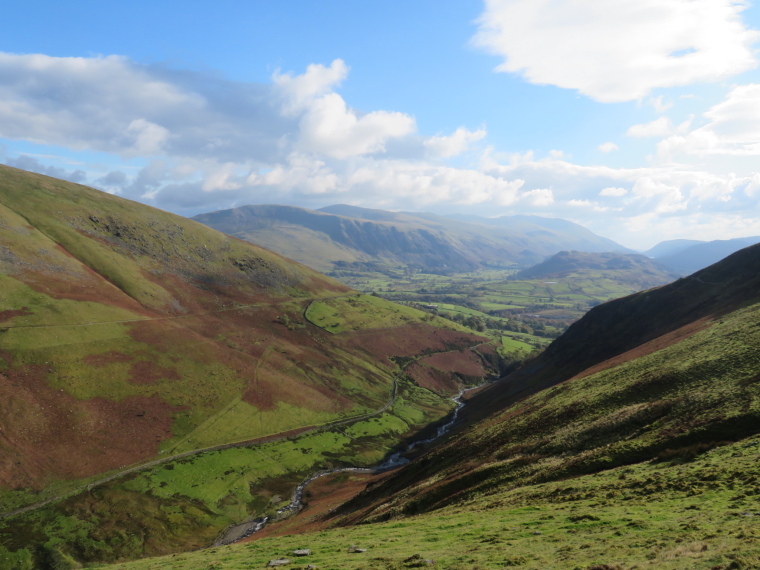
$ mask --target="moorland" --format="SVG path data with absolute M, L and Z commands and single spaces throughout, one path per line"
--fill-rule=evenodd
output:
M 750 246 L 707 268 L 680 278 L 646 258 L 618 250 L 563 221 L 496 220 L 492 227 L 515 225 L 480 244 L 476 260 L 460 234 L 444 258 L 445 221 L 336 206 L 329 212 L 285 212 L 335 226 L 358 243 L 362 228 L 411 246 L 406 259 L 381 255 L 373 263 L 355 253 L 330 265 L 330 277 L 256 245 L 190 220 L 74 184 L 0 165 L 0 566 L 11 568 L 257 568 L 281 561 L 284 567 L 353 568 L 750 568 L 760 566 L 760 438 L 760 246 Z M 411 462 L 388 471 L 336 471 L 346 467 L 372 467 L 434 433 L 454 407 L 451 396 L 473 386 L 452 430 L 404 455 Z M 267 516 L 268 526 L 235 544 L 221 547 L 229 529 Z M 307 486 L 295 516 L 285 516 L 294 487 L 318 471 L 334 471 Z M 560 234 L 596 243 L 585 251 L 562 250 Z M 534 253 L 526 252 L 524 229 L 538 232 Z M 488 223 L 478 222 L 468 235 L 487 236 Z M 510 258 L 504 243 L 508 236 L 518 254 Z M 335 240 L 319 246 L 335 252 Z

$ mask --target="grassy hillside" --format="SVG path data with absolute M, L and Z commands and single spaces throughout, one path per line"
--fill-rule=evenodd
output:
M 309 468 L 316 470 L 333 456 L 377 460 L 404 435 L 448 412 L 447 391 L 463 383 L 458 375 L 438 394 L 420 388 L 409 377 L 401 387 L 399 359 L 409 362 L 433 353 L 454 351 L 471 367 L 470 348 L 484 341 L 456 325 L 433 321 L 423 312 L 404 309 L 404 320 L 396 320 L 394 305 L 363 298 L 337 282 L 261 248 L 211 230 L 202 224 L 81 186 L 2 166 L 0 179 L 0 517 L 54 498 L 55 502 L 3 520 L 0 536 L 0 552 L 32 557 L 39 565 L 46 555 L 38 553 L 65 537 L 83 536 L 96 512 L 102 532 L 75 555 L 85 560 L 143 555 L 160 543 L 172 550 L 201 545 L 244 512 L 266 510 L 272 505 L 257 498 L 293 482 Z M 398 396 L 394 427 L 357 444 L 302 452 L 304 459 L 278 473 L 256 472 L 262 460 L 255 453 L 242 463 L 234 451 L 222 447 L 307 431 L 338 421 L 365 419 L 387 406 L 392 396 Z M 203 461 L 193 494 L 178 481 L 160 481 L 139 471 L 140 465 L 171 471 L 174 464 L 194 463 L 204 449 L 226 459 Z M 309 305 L 334 300 L 349 324 L 338 335 L 304 317 Z M 252 473 L 226 496 L 218 485 L 232 465 Z M 370 325 L 354 326 L 348 307 L 393 330 L 393 343 L 373 338 L 387 332 Z M 126 542 L 119 542 L 120 524 L 128 514 L 140 531 Z M 488 361 L 480 358 L 480 376 L 487 374 Z M 190 513 L 205 513 L 198 524 Z M 167 492 L 156 494 L 152 480 Z
M 509 268 L 531 265 L 566 247 L 589 251 L 624 250 L 620 246 L 570 222 L 527 217 L 501 218 L 496 221 L 481 219 L 462 221 L 431 214 L 387 212 L 343 205 L 333 206 L 317 211 L 279 205 L 260 205 L 243 207 L 200 215 L 194 219 L 221 231 L 266 247 L 321 271 L 391 271 L 397 269 L 417 270 L 434 273 L 466 272 L 489 267 Z
M 299 528 L 308 532 L 287 536 L 287 525 L 252 543 L 129 565 L 123 568 L 180 568 L 184 566 L 238 568 L 265 566 L 271 559 L 288 558 L 299 564 L 292 550 L 309 547 L 313 554 L 302 562 L 330 568 L 408 568 L 432 566 L 450 569 L 479 568 L 674 568 L 736 569 L 760 567 L 760 536 L 756 521 L 760 513 L 760 355 L 760 299 L 756 282 L 760 248 L 752 247 L 680 283 L 602 305 L 580 321 L 574 334 L 555 342 L 565 343 L 564 354 L 592 365 L 578 372 L 572 367 L 556 378 L 556 385 L 524 397 L 512 394 L 512 403 L 458 431 L 450 439 L 401 470 L 373 479 L 364 491 L 345 504 L 319 508 L 330 483 L 315 488 Z M 583 355 L 592 336 L 607 349 L 633 344 L 625 356 L 603 364 L 599 355 Z M 512 387 L 509 380 L 480 394 L 480 402 L 497 399 Z M 623 331 L 634 322 L 639 323 L 625 341 L 607 340 Z

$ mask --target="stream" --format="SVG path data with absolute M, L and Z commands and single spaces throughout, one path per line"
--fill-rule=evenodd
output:
M 400 467 L 410 462 L 410 460 L 402 456 L 421 445 L 430 443 L 445 435 L 458 421 L 460 411 L 467 404 L 462 399 L 465 393 L 481 387 L 491 382 L 486 382 L 475 387 L 463 389 L 451 399 L 457 404 L 448 421 L 437 428 L 436 435 L 429 438 L 412 442 L 402 451 L 391 454 L 384 462 L 372 468 L 346 467 L 320 471 L 301 482 L 294 490 L 289 504 L 277 510 L 277 515 L 274 520 L 281 520 L 295 513 L 301 508 L 303 496 L 305 489 L 310 483 L 319 478 L 327 475 L 346 472 L 378 474 Z M 212 546 L 218 546 L 232 544 L 261 530 L 271 519 L 265 516 L 230 527 Z

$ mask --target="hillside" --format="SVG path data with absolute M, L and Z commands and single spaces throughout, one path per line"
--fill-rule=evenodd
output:
M 713 264 L 741 249 L 760 242 L 760 236 L 723 240 L 715 240 L 707 242 L 698 242 L 665 254 L 653 255 L 656 261 L 681 275 L 687 275 Z
M 642 255 L 610 252 L 604 253 L 595 253 L 572 251 L 562 251 L 539 264 L 521 271 L 514 275 L 514 280 L 555 279 L 566 279 L 571 277 L 579 279 L 594 277 L 613 280 L 637 289 L 646 289 L 664 284 L 674 280 L 677 276 L 661 265 Z
M 675 254 L 689 247 L 705 242 L 700 240 L 680 239 L 675 239 L 673 240 L 667 240 L 659 243 L 647 251 L 642 252 L 642 254 L 654 259 L 661 257 Z
M 278 255 L 186 219 L 89 188 L 0 165 L 0 521 L 0 558 L 12 551 L 19 560 L 31 557 L 42 565 L 36 552 L 60 541 L 70 543 L 98 521 L 99 537 L 85 540 L 74 554 L 83 561 L 135 557 L 208 545 L 227 524 L 280 506 L 274 498 L 306 472 L 344 461 L 375 463 L 401 438 L 445 414 L 451 405 L 446 396 L 466 382 L 486 375 L 494 356 L 480 338 L 448 321 L 352 291 L 333 280 Z M 298 453 L 298 461 L 283 459 L 264 469 L 265 461 L 246 444 L 269 445 L 269 457 L 294 444 L 282 439 L 302 432 L 307 439 L 322 425 L 320 444 Z M 338 421 L 358 431 L 351 440 L 330 433 L 329 424 Z M 443 372 L 428 358 L 442 352 L 456 365 Z M 436 393 L 418 387 L 435 371 L 443 387 Z M 117 537 L 127 516 L 137 538 L 122 543 Z M 180 465 L 189 472 L 184 479 L 157 481 Z M 418 363 L 405 377 L 396 361 Z M 378 429 L 361 428 L 362 422 L 380 422 Z M 11 514 L 37 504 L 28 514 Z
M 133 569 L 181 568 L 183 564 L 217 564 L 223 568 L 265 565 L 268 560 L 293 557 L 294 548 L 310 548 L 308 563 L 331 568 L 408 568 L 434 566 L 445 568 L 689 568 L 734 569 L 760 566 L 760 537 L 755 520 L 760 509 L 760 379 L 757 347 L 760 343 L 760 246 L 750 247 L 691 277 L 596 307 L 532 363 L 536 370 L 554 369 L 554 379 L 544 376 L 545 390 L 533 384 L 521 395 L 513 391 L 524 370 L 493 385 L 472 400 L 470 420 L 448 439 L 400 470 L 370 479 L 365 490 L 343 505 L 330 498 L 339 483 L 361 489 L 367 481 L 338 479 L 315 486 L 299 519 L 273 527 L 252 543 L 189 555 L 180 560 L 164 558 L 123 567 Z M 495 400 L 499 402 L 485 418 L 479 411 Z M 565 370 L 559 364 L 560 357 L 569 361 Z
M 321 271 L 344 270 L 367 270 L 388 268 L 406 268 L 433 273 L 467 272 L 488 267 L 512 268 L 531 265 L 566 247 L 588 251 L 625 250 L 620 245 L 595 235 L 586 229 L 566 221 L 519 216 L 499 219 L 492 223 L 484 218 L 462 221 L 431 214 L 389 212 L 342 205 L 331 206 L 317 211 L 287 206 L 262 205 L 243 207 L 200 215 L 192 218 L 218 230 L 263 246 Z
M 472 493 L 482 485 L 489 489 L 521 478 L 541 482 L 653 459 L 668 449 L 685 449 L 700 443 L 712 445 L 741 439 L 760 432 L 760 402 L 757 383 L 760 364 L 755 348 L 760 340 L 760 245 L 737 252 L 724 261 L 675 283 L 612 301 L 592 309 L 532 362 L 475 397 L 482 409 L 494 410 L 493 415 L 467 429 L 460 438 L 426 456 L 415 469 L 407 468 L 384 483 L 386 494 L 392 487 L 395 499 L 383 498 L 381 512 L 419 512 Z M 440 484 L 422 483 L 434 473 Z M 372 517 L 380 516 L 375 506 Z

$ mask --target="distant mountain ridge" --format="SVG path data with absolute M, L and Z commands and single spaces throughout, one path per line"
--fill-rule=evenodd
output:
M 687 275 L 713 264 L 733 253 L 742 249 L 760 242 L 760 236 L 751 236 L 753 237 L 738 238 L 726 240 L 716 240 L 704 242 L 689 240 L 673 240 L 659 244 L 645 253 L 660 263 L 681 275 Z
M 391 212 L 345 205 L 336 205 L 316 210 L 278 205 L 252 205 L 195 216 L 193 219 L 225 233 L 260 245 L 321 271 L 364 266 L 371 264 L 410 268 L 430 272 L 465 272 L 487 267 L 509 268 L 530 266 L 563 249 L 571 248 L 584 251 L 630 251 L 612 241 L 594 234 L 585 228 L 567 221 L 526 216 L 505 217 L 493 219 L 469 217 L 465 220 L 424 213 Z
M 571 251 L 561 251 L 543 262 L 532 267 L 521 271 L 514 275 L 514 279 L 521 280 L 565 278 L 571 275 L 590 275 L 600 271 L 604 272 L 602 276 L 625 282 L 639 289 L 646 289 L 664 284 L 672 281 L 679 276 L 644 255 L 609 252 L 595 253 Z

